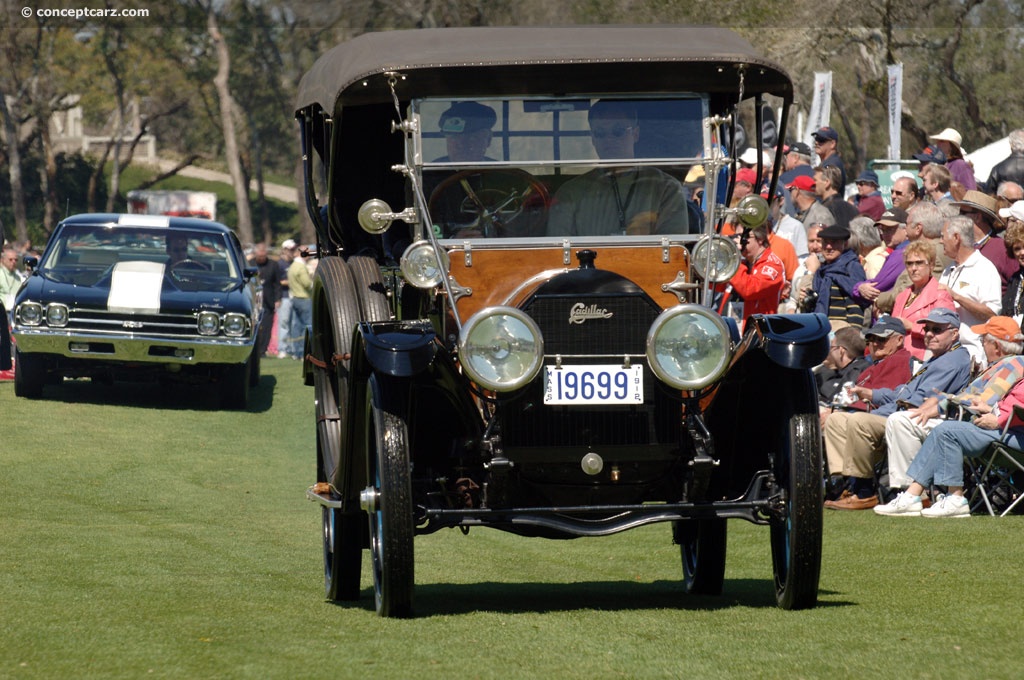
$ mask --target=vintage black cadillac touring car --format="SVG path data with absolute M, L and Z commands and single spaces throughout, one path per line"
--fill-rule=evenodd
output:
M 721 234 L 726 219 L 754 227 L 766 220 L 766 202 L 755 196 L 731 208 L 738 119 L 750 114 L 760 131 L 764 108 L 781 107 L 781 139 L 794 92 L 788 75 L 731 31 L 704 27 L 606 27 L 437 29 L 363 35 L 324 54 L 301 81 L 298 105 L 309 215 L 316 225 L 320 261 L 315 277 L 313 326 L 305 369 L 316 399 L 317 478 L 306 494 L 322 506 L 326 595 L 331 601 L 360 598 L 362 550 L 370 550 L 376 609 L 383 616 L 410 616 L 414 589 L 414 536 L 449 528 L 487 527 L 548 539 L 602 536 L 657 522 L 670 523 L 665 536 L 679 545 L 686 592 L 717 595 L 723 588 L 728 518 L 768 526 L 777 603 L 788 610 L 816 605 L 821 549 L 821 445 L 811 368 L 827 355 L 829 323 L 818 315 L 756 315 L 743 328 L 716 313 L 717 288 L 739 267 L 738 249 Z M 691 204 L 681 182 L 701 176 L 706 205 Z
M 82 214 L 66 218 L 55 229 L 40 259 L 29 258 L 31 274 L 16 296 L 13 327 L 16 343 L 15 391 L 18 396 L 40 397 L 45 386 L 69 377 L 109 381 L 117 379 L 213 383 L 227 407 L 246 408 L 250 388 L 259 382 L 259 356 L 253 349 L 262 310 L 262 293 L 256 270 L 248 267 L 236 235 L 224 225 L 201 219 L 148 215 Z

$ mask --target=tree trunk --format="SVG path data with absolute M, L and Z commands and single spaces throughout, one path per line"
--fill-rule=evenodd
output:
M 213 83 L 218 94 L 221 121 L 225 144 L 225 154 L 235 193 L 237 206 L 237 230 L 239 238 L 243 244 L 254 243 L 248 188 L 241 166 L 238 150 L 233 112 L 234 104 L 229 88 L 230 56 L 226 42 L 219 28 L 215 12 L 211 3 L 207 16 L 209 33 L 214 43 L 217 55 L 218 69 Z
M 57 174 L 56 156 L 52 142 L 49 124 L 49 115 L 46 116 L 37 116 L 37 122 L 40 133 L 39 137 L 44 161 L 43 167 L 40 173 L 44 203 L 43 226 L 44 232 L 49 236 L 56 224 L 59 211 L 56 192 Z
M 4 93 L 0 91 L 0 113 L 7 145 L 7 153 L 9 161 L 8 171 L 12 197 L 12 206 L 15 224 L 15 236 L 18 241 L 23 242 L 27 240 L 27 222 L 24 189 L 22 175 L 22 167 L 17 125 L 7 105 Z

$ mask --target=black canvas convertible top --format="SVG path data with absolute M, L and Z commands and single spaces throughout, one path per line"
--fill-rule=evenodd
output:
M 727 29 L 701 26 L 642 25 L 638 26 L 494 27 L 423 29 L 363 34 L 326 52 L 300 81 L 297 110 L 317 105 L 330 113 L 337 105 L 386 102 L 392 99 L 383 73 L 396 72 L 404 76 L 395 86 L 401 99 L 430 95 L 467 96 L 621 92 L 650 92 L 693 91 L 732 93 L 738 92 L 741 71 L 745 93 L 763 92 L 791 100 L 793 87 L 783 68 L 759 55 L 749 42 Z

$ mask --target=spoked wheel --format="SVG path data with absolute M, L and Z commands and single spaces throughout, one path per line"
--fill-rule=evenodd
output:
M 337 257 L 325 257 L 318 264 L 314 281 L 314 319 L 310 350 L 316 365 L 313 370 L 315 401 L 317 461 L 317 482 L 329 482 L 333 496 L 343 499 L 350 508 L 343 510 L 325 507 L 322 511 L 325 591 L 326 598 L 333 601 L 358 599 L 360 587 L 362 528 L 365 524 L 365 516 L 357 507 L 359 489 L 353 478 L 351 467 L 347 458 L 347 426 L 349 394 L 349 356 L 353 331 L 360 318 L 355 283 L 346 263 Z
M 528 172 L 512 168 L 496 169 L 475 169 L 459 171 L 442 181 L 431 193 L 428 203 L 429 213 L 442 228 L 444 237 L 504 237 L 542 235 L 550 199 L 545 185 Z
M 727 520 L 714 518 L 677 521 L 673 523 L 674 540 L 680 547 L 685 589 L 687 593 L 701 595 L 720 595 L 723 587 L 726 558 Z
M 783 493 L 784 512 L 779 516 L 773 516 L 770 522 L 770 537 L 776 595 L 779 607 L 789 610 L 810 608 L 816 605 L 821 562 L 823 493 L 820 472 L 822 468 L 821 435 L 817 413 L 799 413 L 790 416 L 775 464 L 775 477 Z
M 385 401 L 379 397 L 379 384 L 371 377 L 371 402 L 367 410 L 368 423 L 366 428 L 367 448 L 368 485 L 363 494 L 360 505 L 369 513 L 370 546 L 372 562 L 376 611 L 383 617 L 411 617 L 414 585 L 414 556 L 413 547 L 414 523 L 408 438 L 406 422 L 400 415 L 389 411 Z

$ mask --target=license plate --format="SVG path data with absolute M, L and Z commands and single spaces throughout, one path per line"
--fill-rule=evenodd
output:
M 544 403 L 551 405 L 622 404 L 643 404 L 643 364 L 626 367 L 603 365 L 563 365 L 560 369 L 553 366 L 545 366 L 545 382 Z

